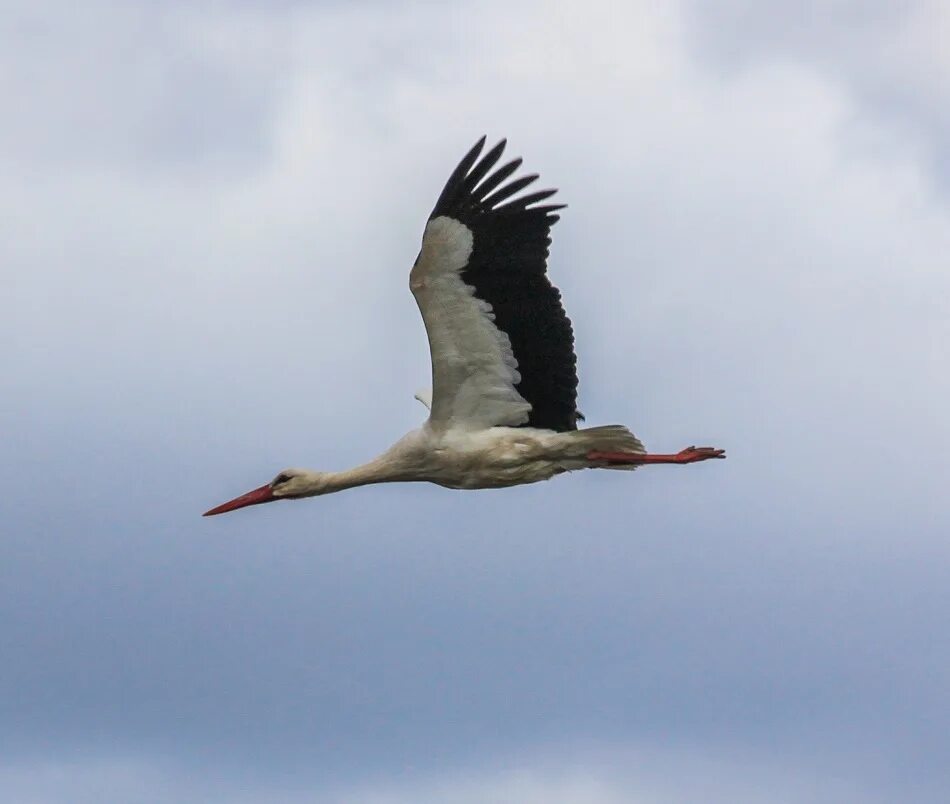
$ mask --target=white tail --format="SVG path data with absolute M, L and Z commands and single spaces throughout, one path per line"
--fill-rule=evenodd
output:
M 574 434 L 578 444 L 583 447 L 585 456 L 589 452 L 620 452 L 642 454 L 646 451 L 641 441 L 624 426 L 620 425 L 607 425 L 578 430 Z M 634 464 L 604 466 L 603 468 L 631 471 L 638 467 Z

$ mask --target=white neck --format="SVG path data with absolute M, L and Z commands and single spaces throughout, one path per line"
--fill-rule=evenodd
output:
M 381 483 L 411 480 L 415 479 L 397 462 L 390 460 L 385 454 L 364 464 L 338 472 L 314 472 L 312 481 L 308 485 L 309 495 L 322 495 L 360 486 Z

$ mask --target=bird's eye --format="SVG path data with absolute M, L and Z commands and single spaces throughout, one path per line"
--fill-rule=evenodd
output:
M 287 482 L 290 480 L 290 476 L 286 474 L 282 473 L 274 479 L 271 485 L 273 486 L 277 486 Z

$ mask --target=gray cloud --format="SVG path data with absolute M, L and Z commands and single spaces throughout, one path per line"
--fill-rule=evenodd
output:
M 23 3 L 12 9 L 2 36 L 5 91 L 14 109 L 0 135 L 8 159 L 35 166 L 85 163 L 91 167 L 112 165 L 159 171 L 172 162 L 191 167 L 209 165 L 227 169 L 235 161 L 264 161 L 269 151 L 268 126 L 276 85 L 287 66 L 281 54 L 286 44 L 281 31 L 268 30 L 268 19 L 246 12 L 210 17 L 208 7 L 173 4 L 121 4 L 105 0 L 74 9 L 63 6 L 55 16 Z
M 688 32 L 695 17 L 644 8 L 547 6 L 505 10 L 485 3 L 434 10 L 298 5 L 139 9 L 85 24 L 102 44 L 80 82 L 90 101 L 67 108 L 49 100 L 79 94 L 69 36 L 42 92 L 16 91 L 22 113 L 0 189 L 6 291 L 0 299 L 3 537 L 0 541 L 0 733 L 5 746 L 0 786 L 20 800 L 55 801 L 79 787 L 93 800 L 150 800 L 148 789 L 178 800 L 278 800 L 370 792 L 381 800 L 470 800 L 484 790 L 527 790 L 525 795 L 690 800 L 693 778 L 709 778 L 706 800 L 757 800 L 764 790 L 831 790 L 825 800 L 939 800 L 945 784 L 947 649 L 937 636 L 948 613 L 943 451 L 947 446 L 947 213 L 932 199 L 928 169 L 912 150 L 863 148 L 880 133 L 911 143 L 887 111 L 853 125 L 862 94 L 804 53 L 793 65 L 750 60 L 740 72 L 711 76 Z M 578 330 L 583 408 L 592 422 L 625 421 L 657 450 L 703 440 L 729 447 L 730 461 L 710 468 L 565 478 L 539 487 L 462 495 L 425 487 L 369 489 L 207 521 L 197 513 L 293 464 L 332 468 L 365 458 L 422 418 L 412 392 L 427 381 L 424 334 L 405 284 L 425 214 L 457 155 L 482 131 L 503 135 L 571 204 L 557 228 L 550 266 Z M 176 88 L 208 119 L 202 135 L 176 123 L 151 146 L 142 111 L 180 103 Z M 136 29 L 162 80 L 149 84 L 115 55 Z M 93 147 L 62 132 L 88 126 L 92 108 L 106 120 Z M 5 55 L 21 71 L 41 60 L 25 45 Z M 666 767 L 673 786 L 627 765 Z
M 757 802 L 765 797 L 774 802 L 861 800 L 871 802 L 887 800 L 878 789 L 854 785 L 810 770 L 808 774 L 794 773 L 789 765 L 780 768 L 759 755 L 735 756 L 726 751 L 659 750 L 627 746 L 602 752 L 583 751 L 573 756 L 512 758 L 502 767 L 481 767 L 464 772 L 433 774 L 419 778 L 341 787 L 316 794 L 292 781 L 262 790 L 229 778 L 190 778 L 171 767 L 126 760 L 100 764 L 70 765 L 37 764 L 19 772 L 0 772 L 6 790 L 30 795 L 42 787 L 44 800 L 67 798 L 76 803 L 101 801 L 104 794 L 127 801 L 234 802 L 269 801 L 291 804 L 304 801 L 325 804 L 359 801 L 374 804 L 400 804 L 404 802 L 447 802 L 465 804 L 488 801 L 528 804 L 582 802 L 593 804 L 666 801 Z
M 687 3 L 684 19 L 702 63 L 732 70 L 790 61 L 817 72 L 846 89 L 859 115 L 871 117 L 877 130 L 872 139 L 854 146 L 915 155 L 922 161 L 936 186 L 945 194 L 950 177 L 950 65 L 942 42 L 950 21 L 945 4 L 928 1 L 900 4 L 882 2 L 786 3 L 757 3 L 737 0 L 718 4 Z

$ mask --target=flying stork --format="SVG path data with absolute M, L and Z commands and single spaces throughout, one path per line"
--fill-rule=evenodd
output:
M 557 191 L 546 190 L 517 195 L 539 177 L 531 174 L 507 182 L 522 163 L 519 157 L 495 169 L 506 145 L 505 139 L 482 155 L 486 139 L 482 136 L 452 172 L 426 224 L 419 254 L 411 270 L 409 283 L 427 330 L 432 366 L 432 391 L 416 395 L 431 410 L 427 421 L 370 462 L 339 473 L 286 468 L 269 483 L 205 512 L 205 517 L 271 501 L 318 496 L 366 484 L 403 481 L 426 481 L 454 489 L 498 488 L 541 481 L 562 473 L 586 468 L 633 469 L 645 464 L 686 464 L 726 456 L 721 448 L 689 447 L 674 454 L 649 454 L 626 426 L 612 425 L 578 429 L 576 358 L 571 324 L 545 271 L 551 229 L 563 204 L 541 204 Z

